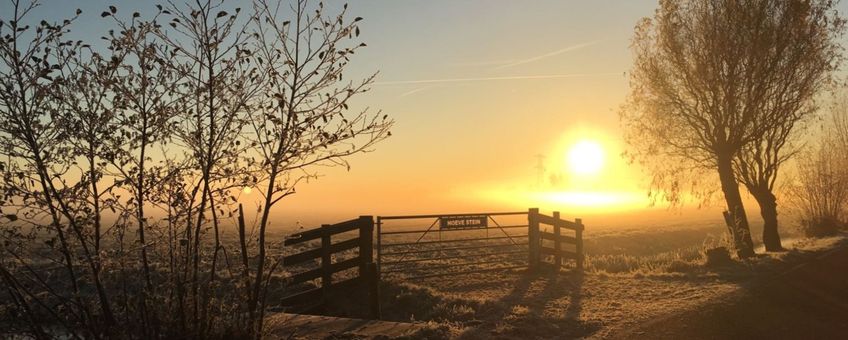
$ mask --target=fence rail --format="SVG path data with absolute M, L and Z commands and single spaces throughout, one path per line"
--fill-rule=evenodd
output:
M 575 260 L 577 270 L 582 270 L 584 261 L 583 248 L 583 239 L 582 235 L 584 227 L 580 218 L 571 221 L 560 219 L 560 212 L 553 212 L 553 216 L 549 216 L 539 213 L 537 208 L 531 208 L 528 213 L 529 228 L 528 229 L 529 241 L 531 245 L 529 255 L 530 268 L 537 268 L 542 262 L 542 255 L 553 256 L 553 265 L 562 266 L 564 260 Z M 553 231 L 551 232 L 539 230 L 541 225 L 548 225 L 552 227 Z M 562 245 L 574 245 L 575 251 L 562 250 Z M 562 235 L 562 229 L 567 229 L 574 232 L 574 236 Z M 554 247 L 548 247 L 543 244 L 542 240 L 547 240 L 552 241 Z
M 379 318 L 380 312 L 378 293 L 379 276 L 373 258 L 373 239 L 374 221 L 372 216 L 360 216 L 359 218 L 332 225 L 325 225 L 290 236 L 284 241 L 284 245 L 289 246 L 320 239 L 320 246 L 284 257 L 282 262 L 284 266 L 296 265 L 320 258 L 320 267 L 296 273 L 288 277 L 289 284 L 294 285 L 321 278 L 320 286 L 285 297 L 279 302 L 285 306 L 293 306 L 323 300 L 329 292 L 358 287 L 364 290 L 368 296 L 369 310 L 372 318 Z M 358 248 L 358 256 L 337 262 L 333 262 L 333 254 Z M 333 274 L 359 267 L 356 277 L 334 282 Z M 357 237 L 339 242 L 333 244 L 333 236 L 356 230 L 359 232 Z

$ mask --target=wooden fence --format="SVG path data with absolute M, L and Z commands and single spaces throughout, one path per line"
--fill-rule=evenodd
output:
M 370 317 L 380 318 L 379 281 L 382 275 L 397 276 L 405 280 L 522 268 L 537 269 L 550 258 L 555 266 L 563 266 L 563 260 L 575 260 L 577 270 L 583 270 L 583 225 L 581 219 L 570 221 L 561 219 L 558 211 L 549 216 L 539 213 L 538 209 L 533 208 L 525 212 L 402 216 L 384 216 L 377 219 L 377 235 L 374 234 L 375 222 L 370 215 L 332 225 L 326 225 L 292 235 L 284 241 L 284 246 L 299 246 L 304 248 L 297 253 L 285 256 L 282 262 L 287 269 L 308 267 L 287 277 L 290 288 L 320 278 L 320 285 L 296 292 L 283 298 L 279 303 L 283 306 L 299 306 L 325 303 L 331 293 L 342 290 L 350 295 L 367 297 Z M 417 219 L 435 219 L 426 230 L 414 226 L 401 230 L 386 230 L 383 224 L 391 220 L 412 220 Z M 526 224 L 499 224 L 495 217 L 511 216 L 522 221 L 526 214 Z M 355 275 L 336 280 L 334 274 L 358 268 Z M 341 260 L 333 260 L 344 253 L 351 254 L 355 249 L 358 255 Z M 357 237 L 340 240 L 341 234 L 358 231 Z M 384 237 L 404 237 L 393 242 L 385 242 Z M 464 236 L 443 239 L 443 234 Z M 375 249 L 377 253 L 377 263 L 373 262 Z M 438 239 L 424 239 L 427 234 Z M 377 248 L 373 248 L 376 236 Z
M 561 219 L 559 212 L 553 212 L 553 216 L 549 216 L 539 213 L 538 209 L 533 208 L 528 211 L 528 237 L 530 245 L 529 258 L 529 265 L 531 269 L 538 268 L 542 262 L 542 256 L 546 255 L 553 258 L 553 264 L 557 266 L 563 266 L 563 259 L 567 259 L 575 260 L 577 270 L 582 270 L 584 258 L 582 233 L 584 229 L 581 219 L 577 218 L 574 222 Z M 546 231 L 539 228 L 543 225 L 552 226 L 552 231 Z M 566 235 L 562 234 L 564 229 L 574 232 L 574 236 Z M 573 245 L 574 250 L 566 250 L 564 246 Z M 552 247 L 545 246 L 544 241 L 551 241 Z
M 371 216 L 360 216 L 359 218 L 332 225 L 326 225 L 292 235 L 284 241 L 284 246 L 292 246 L 319 239 L 317 246 L 283 258 L 283 265 L 287 267 L 303 264 L 320 258 L 320 267 L 300 272 L 287 277 L 291 286 L 320 278 L 320 286 L 293 294 L 282 299 L 279 303 L 284 306 L 294 306 L 317 302 L 323 302 L 330 292 L 342 289 L 360 289 L 359 294 L 367 295 L 370 316 L 374 318 L 380 318 L 380 312 L 378 286 L 379 280 L 376 265 L 373 260 L 373 239 L 374 221 Z M 332 279 L 335 273 L 358 267 L 357 276 L 338 281 Z M 358 256 L 333 263 L 333 255 L 358 248 Z M 333 243 L 333 236 L 357 230 L 359 232 L 357 237 Z

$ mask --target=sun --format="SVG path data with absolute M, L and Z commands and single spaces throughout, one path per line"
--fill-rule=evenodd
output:
M 579 175 L 591 175 L 599 173 L 602 169 L 604 164 L 604 151 L 599 143 L 591 140 L 582 140 L 573 145 L 568 151 L 567 160 L 568 167 L 571 173 Z
M 243 193 L 248 195 L 251 194 L 252 190 L 253 189 L 249 186 L 245 186 L 242 191 Z

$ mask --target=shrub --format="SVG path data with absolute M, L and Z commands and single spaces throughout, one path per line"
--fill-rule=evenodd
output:
M 267 237 L 273 206 L 295 192 L 296 184 L 315 177 L 320 166 L 347 166 L 346 157 L 369 150 L 388 135 L 392 121 L 385 115 L 367 110 L 349 111 L 348 100 L 370 88 L 374 75 L 358 80 L 341 80 L 353 52 L 366 46 L 358 41 L 360 16 L 347 21 L 347 8 L 328 11 L 318 2 L 251 0 L 245 14 L 229 0 L 165 1 L 150 18 L 109 5 L 99 16 L 111 22 L 99 45 L 67 38 L 82 10 L 65 20 L 34 18 L 39 0 L 12 0 L 0 16 L 0 116 L 0 332 L 34 338 L 255 338 L 261 336 L 269 299 L 290 288 L 275 273 L 282 269 L 280 256 L 267 251 L 276 245 Z M 259 204 L 253 223 L 246 222 L 239 196 L 255 187 L 262 197 L 241 199 Z
M 820 237 L 834 234 L 839 228 L 844 227 L 848 213 L 848 156 L 845 152 L 848 147 L 848 96 L 835 105 L 831 122 L 828 128 L 824 130 L 822 139 L 811 149 L 801 153 L 797 165 L 797 177 L 795 181 L 788 185 L 788 196 L 790 204 L 800 216 L 800 225 L 806 235 L 810 237 Z
M 801 225 L 806 237 L 823 237 L 835 235 L 839 229 L 845 229 L 845 224 L 838 219 L 827 216 L 814 216 L 810 218 L 802 220 Z
M 734 263 L 727 248 L 728 247 L 718 247 L 705 250 L 706 261 L 705 265 L 708 267 L 717 267 L 724 266 Z

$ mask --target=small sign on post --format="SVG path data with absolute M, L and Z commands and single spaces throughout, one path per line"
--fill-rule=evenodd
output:
M 484 229 L 488 227 L 488 223 L 489 215 L 470 215 L 468 216 L 443 216 L 439 217 L 440 229 Z

